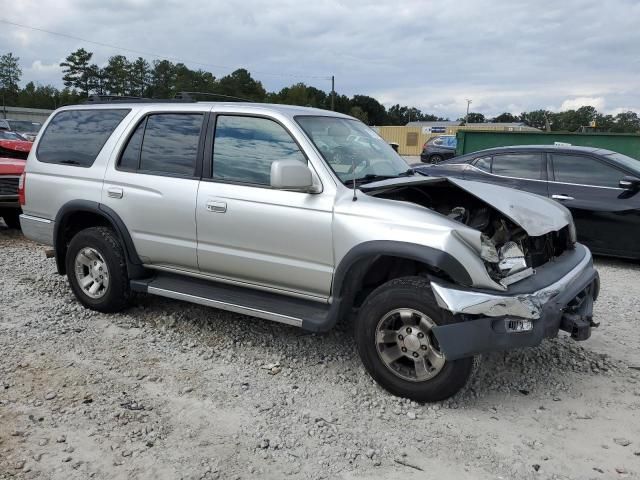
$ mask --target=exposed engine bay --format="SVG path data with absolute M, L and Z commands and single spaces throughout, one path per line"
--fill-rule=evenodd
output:
M 534 274 L 535 268 L 560 255 L 572 245 L 568 226 L 540 236 L 531 236 L 520 226 L 489 204 L 446 180 L 445 179 L 427 184 L 405 184 L 366 193 L 376 197 L 417 204 L 481 232 L 482 244 L 481 256 L 485 262 L 489 274 L 495 281 L 507 286 Z

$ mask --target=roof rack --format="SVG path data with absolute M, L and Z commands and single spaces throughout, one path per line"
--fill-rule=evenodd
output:
M 195 96 L 200 96 L 217 97 L 225 99 L 229 99 L 241 102 L 254 102 L 254 100 L 234 96 L 215 93 L 207 92 L 201 92 L 181 91 L 176 94 L 174 98 L 179 99 L 193 100 Z
M 193 103 L 197 101 L 195 98 L 196 96 L 217 97 L 225 100 L 229 100 L 241 102 L 254 102 L 245 98 L 221 94 L 205 92 L 191 92 L 183 91 L 175 94 L 174 98 L 166 99 L 160 99 L 144 97 L 134 96 L 106 95 L 90 95 L 82 104 L 128 103 Z
M 142 97 L 132 96 L 102 95 L 90 95 L 82 104 L 94 104 L 117 103 L 192 103 L 196 100 L 182 98 L 162 99 L 158 99 Z

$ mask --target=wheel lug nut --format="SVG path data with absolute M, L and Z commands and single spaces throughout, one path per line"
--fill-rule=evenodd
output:
M 424 350 L 428 349 L 427 348 L 427 345 L 421 345 L 421 349 Z
M 407 352 L 407 348 L 406 347 L 402 347 L 401 350 L 403 352 Z
M 413 352 L 412 356 L 417 358 L 418 357 L 418 353 L 417 352 Z
M 407 328 L 406 330 L 407 334 L 411 334 L 412 330 L 411 328 Z
M 424 338 L 424 334 L 421 332 L 420 332 L 417 334 L 418 338 Z
M 402 335 L 398 335 L 398 339 L 402 341 L 404 338 L 404 336 Z

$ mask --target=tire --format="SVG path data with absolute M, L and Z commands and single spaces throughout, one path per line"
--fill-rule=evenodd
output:
M 66 253 L 66 271 L 72 291 L 81 304 L 91 309 L 106 313 L 119 312 L 128 305 L 131 294 L 124 250 L 116 234 L 108 227 L 92 227 L 81 231 L 72 238 Z M 99 286 L 92 295 L 91 291 L 95 284 Z M 88 281 L 84 288 L 80 282 L 84 280 Z
M 429 159 L 430 163 L 433 164 L 437 164 L 443 161 L 443 157 L 440 155 L 439 155 L 435 154 L 437 155 L 432 155 Z
M 20 212 L 16 210 L 17 211 L 6 212 L 1 215 L 3 219 L 8 228 L 13 229 L 21 229 L 19 217 Z
M 437 348 L 437 342 L 426 326 L 441 325 L 454 322 L 451 314 L 438 307 L 427 280 L 420 277 L 404 277 L 392 280 L 380 286 L 368 296 L 360 310 L 355 322 L 355 336 L 358 352 L 367 371 L 379 385 L 394 395 L 408 398 L 420 402 L 434 402 L 449 398 L 463 388 L 471 377 L 477 360 L 472 357 L 447 362 Z M 398 355 L 399 359 L 390 364 L 388 360 Z M 391 341 L 384 344 L 380 343 L 383 338 Z M 425 366 L 418 370 L 419 363 Z M 419 370 L 423 378 L 418 378 Z M 404 353 L 400 352 L 401 348 L 405 349 Z M 412 367 L 415 375 L 411 375 Z M 410 331 L 407 335 L 407 326 Z

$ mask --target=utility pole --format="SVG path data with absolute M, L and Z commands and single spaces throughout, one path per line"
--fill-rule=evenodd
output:
M 335 78 L 333 74 L 331 77 L 331 110 L 334 111 L 335 109 Z
M 470 99 L 466 99 L 467 105 L 465 120 L 465 125 L 469 124 L 468 123 L 469 111 L 469 107 L 472 102 L 472 100 Z

